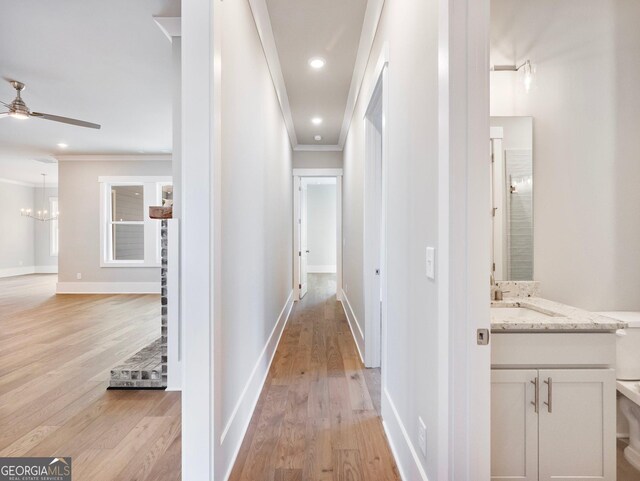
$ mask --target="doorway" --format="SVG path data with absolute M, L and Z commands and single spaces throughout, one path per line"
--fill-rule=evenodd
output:
M 309 286 L 309 276 L 323 276 L 335 277 L 336 299 L 341 301 L 342 280 L 342 169 L 294 169 L 294 253 L 294 298 L 299 301 L 307 294 Z

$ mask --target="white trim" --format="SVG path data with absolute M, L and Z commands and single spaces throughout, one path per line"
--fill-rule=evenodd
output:
M 364 358 L 362 353 L 361 346 L 364 348 L 364 335 L 362 330 L 349 301 L 346 293 L 342 290 L 342 297 L 341 302 L 344 311 L 347 318 L 350 329 L 353 337 L 361 360 L 364 365 Z
M 58 265 L 49 265 L 47 266 L 25 266 L 6 268 L 0 269 L 0 278 L 12 277 L 25 275 L 38 274 L 58 274 Z
M 41 266 L 35 266 L 34 269 L 34 273 L 37 274 L 57 274 L 58 272 L 58 265 L 45 265 Z
M 327 145 L 299 144 L 294 146 L 293 151 L 310 152 L 343 152 L 343 146 L 337 145 Z
M 56 288 L 56 294 L 160 294 L 160 282 L 58 282 Z
M 29 187 L 36 187 L 41 186 L 41 184 L 18 181 L 4 178 L 0 178 L 0 183 L 4 183 L 9 184 L 22 186 Z M 53 187 L 57 187 L 57 184 L 53 185 L 51 186 Z M 45 185 L 46 188 L 50 187 L 50 185 Z
M 172 161 L 172 154 L 161 153 L 163 154 L 119 154 L 115 155 L 111 154 L 100 154 L 84 155 L 80 154 L 55 156 L 58 162 L 91 161 L 101 162 L 106 161 Z
M 439 156 L 438 167 L 439 184 L 438 259 L 439 271 L 438 318 L 438 358 L 447 361 L 440 363 L 438 377 L 438 479 L 488 481 L 490 477 L 490 410 L 490 346 L 478 346 L 475 339 L 477 328 L 490 328 L 488 272 L 489 273 L 490 232 L 489 159 L 489 58 L 490 0 L 439 0 L 438 55 Z
M 422 466 L 417 452 L 393 402 L 386 388 L 383 388 L 383 394 L 386 399 L 386 404 L 391 412 L 383 415 L 383 427 L 402 480 L 415 480 L 420 479 L 424 481 L 428 481 L 428 477 Z M 395 445 L 394 440 L 403 440 L 405 445 L 400 449 Z
M 295 168 L 292 171 L 294 177 L 343 177 L 343 169 L 327 168 L 313 168 L 309 169 L 303 168 Z
M 342 169 L 293 169 L 293 216 L 292 220 L 294 237 L 293 242 L 293 282 L 294 300 L 300 300 L 301 289 L 299 287 L 301 283 L 300 274 L 300 259 L 299 219 L 301 219 L 300 205 L 301 201 L 300 196 L 300 190 L 303 185 L 303 179 L 306 177 L 336 177 L 336 263 L 335 270 L 330 272 L 336 272 L 336 299 L 341 301 L 343 275 L 342 242 Z M 307 271 L 313 273 L 308 266 Z M 315 266 L 318 268 L 328 266 Z
M 167 256 L 168 260 L 167 271 L 167 329 L 168 333 L 167 344 L 167 390 L 179 392 L 182 388 L 182 366 L 183 338 L 182 325 L 180 317 L 180 228 L 179 219 L 168 219 L 168 251 Z
M 18 267 L 5 268 L 0 269 L 0 278 L 19 276 L 33 274 L 35 273 L 35 266 L 22 266 Z
M 181 17 L 167 17 L 153 16 L 154 21 L 170 42 L 173 42 L 173 37 L 181 37 Z
M 308 265 L 307 268 L 307 272 L 312 274 L 317 273 L 337 273 L 337 266 L 335 265 Z
M 344 147 L 356 106 L 365 75 L 371 52 L 384 6 L 385 0 L 369 0 L 367 4 L 357 55 L 343 121 L 338 144 L 339 146 Z
M 490 139 L 503 139 L 504 137 L 504 128 L 499 126 L 491 126 L 490 129 Z
M 342 301 L 343 272 L 343 226 L 342 224 L 343 220 L 342 216 L 343 188 L 343 180 L 342 176 L 336 176 L 336 244 L 337 242 L 336 257 L 337 266 L 336 273 L 336 286 L 340 286 L 336 288 L 336 301 Z
M 103 183 L 111 183 L 121 185 L 128 184 L 132 184 L 137 185 L 147 183 L 172 183 L 172 176 L 98 176 L 98 182 Z M 145 215 L 149 215 L 146 212 Z
M 237 440 L 233 454 L 226 473 L 223 479 L 228 480 L 235 463 L 251 420 L 265 383 L 282 335 L 290 316 L 294 302 L 293 298 L 294 294 L 292 289 L 285 304 L 279 315 L 276 323 L 260 355 L 257 360 L 238 400 L 220 437 L 220 446 L 224 443 L 230 434 Z M 264 361 L 267 356 L 269 360 L 265 365 Z M 242 417 L 237 417 L 240 412 Z
M 389 117 L 388 86 L 389 48 L 387 43 L 385 43 L 378 59 L 367 96 L 367 106 L 364 116 L 365 134 L 364 189 L 363 267 L 364 319 L 366 336 L 364 342 L 365 367 L 382 367 L 386 357 L 385 332 L 387 301 L 386 272 L 386 204 L 388 158 L 388 121 Z M 378 131 L 369 118 L 372 108 L 379 108 L 382 116 L 380 138 L 381 155 L 379 159 L 372 143 L 375 139 L 370 136 Z M 371 246 L 371 238 L 379 238 L 376 252 Z M 382 387 L 386 387 L 385 369 L 381 369 Z M 378 179 L 380 183 L 380 199 L 377 198 Z M 376 268 L 381 271 L 378 277 L 375 273 Z M 377 172 L 378 162 L 381 170 Z
M 216 412 L 220 410 L 216 394 L 221 385 L 220 376 L 214 376 L 219 350 L 214 348 L 220 321 L 220 262 L 218 237 L 220 220 L 219 175 L 221 152 L 220 140 L 221 40 L 221 2 L 206 0 L 191 0 L 182 4 L 182 64 L 181 81 L 182 115 L 181 190 L 177 193 L 182 201 L 181 206 L 182 260 L 180 277 L 181 285 L 181 318 L 186 320 L 183 331 L 184 335 L 182 398 L 182 480 L 213 481 L 215 477 L 216 454 L 220 450 L 213 434 L 217 428 Z
M 249 0 L 250 7 L 270 72 L 273 84 L 276 92 L 292 146 L 295 148 L 298 144 L 295 128 L 285 82 L 280 62 L 267 5 L 265 0 Z

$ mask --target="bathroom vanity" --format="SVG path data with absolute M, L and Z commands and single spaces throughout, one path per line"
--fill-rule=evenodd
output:
M 503 480 L 549 481 L 554 479 L 611 481 L 616 479 L 616 330 L 626 328 L 625 323 L 541 298 L 508 298 L 503 301 L 492 302 L 492 394 L 491 425 L 492 479 Z

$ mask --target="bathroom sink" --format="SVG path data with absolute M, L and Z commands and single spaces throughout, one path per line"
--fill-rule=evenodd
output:
M 491 317 L 493 320 L 518 319 L 536 319 L 553 317 L 553 316 L 531 309 L 523 307 L 491 307 Z

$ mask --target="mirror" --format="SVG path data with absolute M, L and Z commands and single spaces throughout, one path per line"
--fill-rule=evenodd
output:
M 491 191 L 493 214 L 492 253 L 492 265 L 495 281 L 533 281 L 533 117 L 491 117 Z

